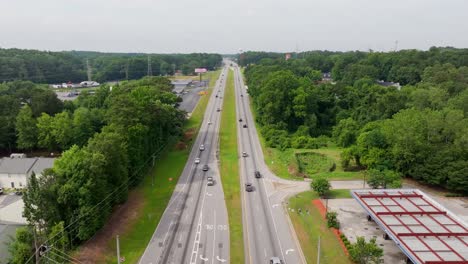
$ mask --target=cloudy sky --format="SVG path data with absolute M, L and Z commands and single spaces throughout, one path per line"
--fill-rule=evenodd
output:
M 88 50 L 114 52 L 142 52 L 165 53 L 208 52 L 235 53 L 241 50 L 289 51 L 300 50 L 375 50 L 386 51 L 393 50 L 398 40 L 398 49 L 427 49 L 432 46 L 450 46 L 468 48 L 468 0 L 280 0 L 7 0 L 0 0 L 0 47 L 5 48 L 13 47 L 46 50 Z

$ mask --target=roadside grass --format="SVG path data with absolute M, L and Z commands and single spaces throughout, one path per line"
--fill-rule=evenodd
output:
M 289 211 L 289 215 L 293 224 L 303 252 L 308 263 L 315 263 L 317 259 L 318 238 L 320 235 L 320 241 L 321 245 L 320 256 L 321 263 L 346 264 L 350 264 L 352 263 L 343 251 L 338 239 L 332 231 L 327 226 L 326 220 L 323 219 L 318 209 L 312 204 L 312 200 L 317 199 L 318 195 L 313 191 L 306 191 L 290 198 L 288 207 L 295 210 L 293 211 L 295 212 Z M 302 213 L 298 215 L 298 209 L 300 208 Z
M 185 125 L 184 130 L 193 132 L 184 149 L 177 149 L 175 142 L 167 146 L 163 153 L 156 161 L 156 165 L 136 188 L 131 192 L 138 192 L 143 194 L 143 205 L 141 210 L 135 212 L 137 215 L 132 222 L 128 224 L 127 229 L 124 233 L 120 234 L 120 246 L 121 256 L 125 256 L 125 263 L 137 263 L 143 253 L 155 230 L 172 195 L 173 191 L 182 172 L 188 158 L 193 142 L 197 135 L 208 103 L 209 97 L 220 71 L 210 72 L 211 78 L 207 95 L 205 95 L 201 98 L 192 115 Z M 115 255 L 115 238 L 109 238 L 109 243 L 105 258 L 107 263 L 117 263 Z M 153 178 L 155 184 L 152 186 Z
M 220 171 L 227 209 L 229 221 L 230 239 L 230 263 L 244 263 L 244 258 L 243 231 L 242 226 L 242 212 L 240 186 L 239 166 L 238 161 L 237 136 L 234 82 L 233 72 L 229 70 L 224 97 L 224 101 L 221 121 L 220 134 Z

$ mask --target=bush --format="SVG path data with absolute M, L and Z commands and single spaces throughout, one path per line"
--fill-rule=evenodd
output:
M 337 213 L 335 212 L 327 212 L 326 216 L 327 222 L 327 226 L 330 228 L 334 228 L 339 229 L 340 224 L 337 218 Z

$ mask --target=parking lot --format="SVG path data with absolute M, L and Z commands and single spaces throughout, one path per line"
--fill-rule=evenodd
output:
M 13 194 L 5 194 L 0 196 L 0 260 L 0 264 L 7 263 L 8 256 L 8 247 L 5 245 L 11 241 L 10 237 L 15 236 L 16 229 L 26 224 L 26 219 L 22 217 L 22 213 L 24 205 L 22 200 L 20 196 Z

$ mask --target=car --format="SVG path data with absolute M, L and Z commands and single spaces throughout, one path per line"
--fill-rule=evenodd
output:
M 246 183 L 245 185 L 245 189 L 247 192 L 251 192 L 255 189 L 254 188 L 252 184 L 253 183 Z
M 239 95 L 242 97 L 243 97 L 243 94 Z
M 204 171 L 208 171 L 209 169 L 208 165 L 205 164 L 202 169 Z
M 222 110 L 219 108 L 217 108 L 217 112 L 220 112 Z
M 211 125 L 213 123 L 210 121 L 208 121 L 208 125 Z
M 245 152 L 242 152 L 242 157 L 247 157 L 249 155 Z
M 214 96 L 217 98 L 218 98 L 218 95 Z
M 245 124 L 244 123 L 243 128 L 247 128 L 247 124 Z
M 23 195 L 23 190 L 19 189 L 16 189 L 15 194 L 20 196 Z
M 3 194 L 4 193 L 3 188 L 0 187 L 0 194 Z
M 204 151 L 205 149 L 205 147 L 202 143 L 199 148 L 200 151 Z
M 200 158 L 196 157 L 198 158 L 195 158 L 195 162 L 194 160 L 195 164 L 199 164 L 200 162 Z
M 270 257 L 270 262 L 268 263 L 273 264 L 283 264 L 283 262 L 277 257 L 272 257 L 271 259 Z
M 239 122 L 242 122 L 244 120 L 241 118 L 240 117 Z
M 254 172 L 255 178 L 261 178 L 261 175 L 259 171 L 257 170 Z
M 214 185 L 214 181 L 213 177 L 207 177 L 207 186 L 213 186 Z

